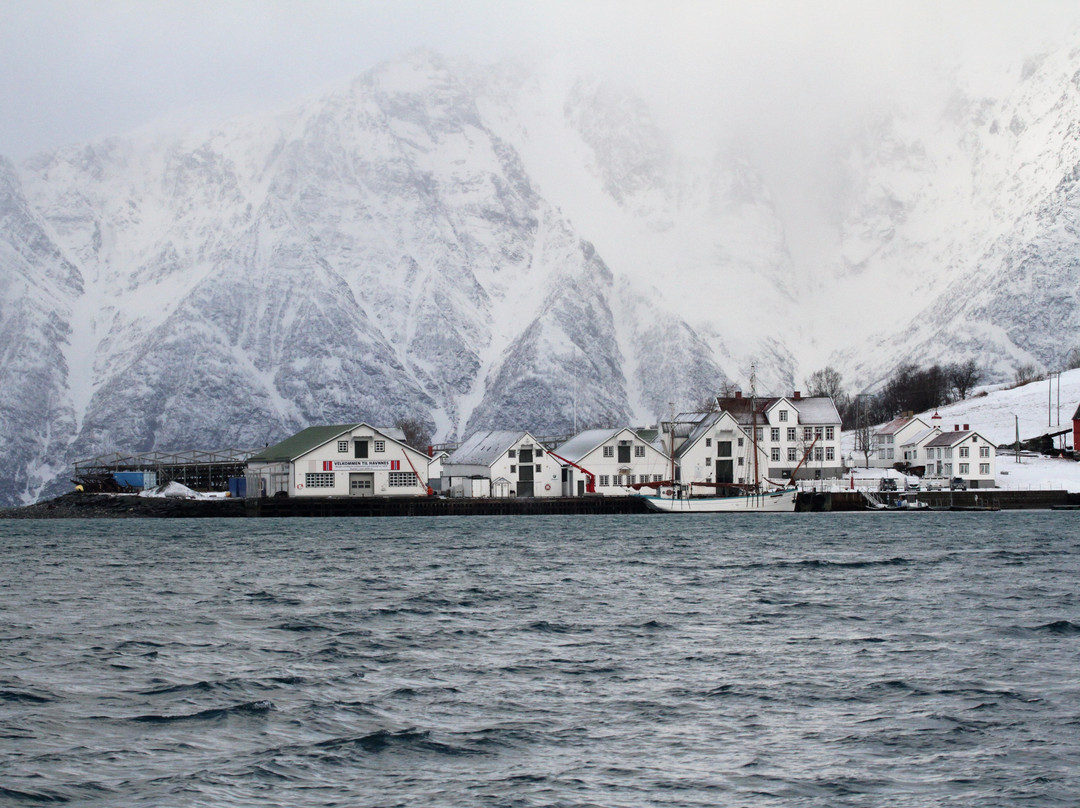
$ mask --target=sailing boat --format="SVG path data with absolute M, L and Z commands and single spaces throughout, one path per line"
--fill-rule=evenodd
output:
M 671 483 L 670 496 L 654 495 L 645 495 L 641 497 L 647 507 L 653 510 L 664 513 L 764 512 L 792 512 L 796 508 L 797 488 L 793 485 L 777 486 L 767 490 L 763 488 L 760 475 L 757 436 L 757 409 L 755 387 L 755 375 L 752 369 L 751 378 L 751 415 L 752 423 L 749 443 L 753 461 L 754 483 L 737 484 L 727 483 L 713 483 L 707 484 L 717 490 L 717 496 L 692 497 L 693 482 L 688 488 Z M 675 454 L 674 437 L 675 427 L 673 418 L 671 423 L 670 448 L 673 464 Z

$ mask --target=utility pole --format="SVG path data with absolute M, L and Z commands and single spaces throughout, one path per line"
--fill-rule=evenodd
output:
M 1015 425 L 1016 429 L 1015 438 L 1015 461 L 1017 464 L 1020 463 L 1020 443 L 1018 421 L 1018 416 L 1014 414 Z

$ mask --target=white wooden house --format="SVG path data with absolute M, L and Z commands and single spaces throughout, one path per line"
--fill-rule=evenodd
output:
M 555 448 L 551 454 L 557 461 L 562 462 L 561 492 L 565 497 L 586 494 L 588 474 L 593 475 L 597 494 L 608 496 L 622 496 L 638 493 L 627 486 L 645 482 L 659 482 L 670 477 L 670 457 L 631 428 L 595 429 L 583 431 Z
M 762 483 L 768 476 L 769 452 L 765 446 L 758 445 L 756 470 L 754 464 L 753 442 L 749 430 L 743 428 L 729 411 L 705 413 L 681 443 L 677 442 L 676 457 L 679 468 L 679 478 L 682 485 L 728 483 L 733 484 L 754 484 L 755 478 Z M 693 490 L 694 494 L 708 494 L 707 485 Z
M 444 459 L 449 456 L 449 452 L 441 449 L 433 452 L 429 446 L 429 453 L 427 463 L 427 473 L 428 485 L 436 492 L 441 492 L 442 480 L 442 468 Z
M 892 468 L 894 464 L 904 460 L 902 448 L 912 437 L 924 430 L 930 429 L 931 425 L 927 423 L 920 417 L 907 415 L 898 417 L 880 427 L 872 436 L 872 453 L 869 460 L 870 466 L 878 468 Z
M 530 497 L 559 496 L 561 492 L 561 465 L 548 457 L 545 448 L 530 433 L 521 431 L 485 431 L 474 434 L 442 461 L 442 492 L 457 497 Z
M 283 492 L 292 497 L 405 496 L 426 496 L 427 492 L 427 455 L 403 443 L 404 436 L 398 429 L 376 428 L 364 423 L 310 427 L 248 459 L 246 469 L 248 496 L 271 496 Z
M 803 397 L 797 390 L 792 396 L 747 398 L 738 393 L 732 397 L 717 398 L 718 408 L 729 412 L 748 435 L 755 427 L 758 446 L 767 453 L 767 478 L 778 482 L 791 479 L 793 472 L 798 480 L 834 478 L 842 476 L 844 472 L 840 443 L 841 437 L 841 419 L 834 403 L 830 397 Z
M 926 466 L 928 459 L 927 455 L 926 444 L 941 433 L 940 427 L 935 426 L 921 430 L 908 438 L 898 449 L 898 453 L 902 462 L 907 463 L 913 469 Z
M 965 480 L 969 488 L 982 488 L 995 487 L 996 465 L 996 446 L 977 431 L 970 430 L 965 423 L 962 430 L 957 424 L 952 431 L 944 431 L 925 444 L 928 457 L 925 475 L 948 478 L 959 477 Z

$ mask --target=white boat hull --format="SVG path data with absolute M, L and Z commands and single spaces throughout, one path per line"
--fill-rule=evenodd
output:
M 718 497 L 676 498 L 657 496 L 642 496 L 641 498 L 650 509 L 665 513 L 759 512 L 794 512 L 797 494 L 797 488 L 787 488 L 758 494 Z

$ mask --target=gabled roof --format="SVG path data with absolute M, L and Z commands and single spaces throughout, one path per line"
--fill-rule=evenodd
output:
M 443 461 L 444 466 L 453 465 L 490 466 L 529 433 L 518 430 L 493 430 L 484 432 L 478 432 L 471 436 Z
M 358 424 L 311 426 L 249 458 L 247 462 L 289 462 L 326 443 L 352 431 L 363 424 Z
M 607 428 L 585 430 L 570 438 L 554 450 L 558 456 L 574 462 L 579 462 L 590 453 L 608 441 L 626 433 L 667 457 L 665 449 L 659 448 L 648 438 L 658 436 L 657 430 L 635 430 L 626 426 L 613 429 Z
M 584 430 L 555 448 L 556 454 L 568 460 L 578 462 L 592 451 L 619 433 L 624 431 L 624 428 L 613 429 L 607 428 Z
M 807 398 L 789 399 L 790 403 L 798 410 L 801 424 L 841 424 L 841 419 L 832 397 L 807 397 Z
M 1079 405 L 1076 411 L 1073 416 L 1073 420 L 1075 421 L 1080 420 L 1080 407 Z
M 754 412 L 752 401 L 756 402 L 757 424 L 763 426 L 771 424 L 767 416 L 770 409 L 780 402 L 785 402 L 794 408 L 798 414 L 800 423 L 809 424 L 841 424 L 841 419 L 833 401 L 830 397 L 801 397 L 797 399 L 784 396 L 772 396 L 753 399 L 746 397 L 725 397 L 716 399 L 720 409 L 729 411 L 742 426 L 752 425 Z
M 983 439 L 988 445 L 992 443 L 974 430 L 954 430 L 952 431 L 945 431 L 924 445 L 928 447 L 948 447 L 953 446 L 973 435 L 977 435 Z
M 914 416 L 900 416 L 887 423 L 877 430 L 874 434 L 883 435 L 895 434 L 908 425 L 917 420 L 925 424 L 921 419 Z
M 752 425 L 754 418 L 755 403 L 756 401 L 757 423 L 763 425 L 768 421 L 764 414 L 770 406 L 778 401 L 779 397 L 760 397 L 753 399 L 746 397 L 718 397 L 717 402 L 719 409 L 730 413 L 740 425 Z
M 921 430 L 903 443 L 902 446 L 915 445 L 927 439 L 931 435 L 940 431 L 940 428 L 936 427 L 932 427 Z
M 702 437 L 707 432 L 713 428 L 717 422 L 721 420 L 725 414 L 731 415 L 722 411 L 715 411 L 707 414 L 700 420 L 687 437 L 686 441 L 677 448 L 676 452 L 676 456 L 680 458 L 684 456 Z M 741 431 L 741 426 L 736 425 Z M 733 414 L 731 419 L 735 420 Z M 749 436 L 744 433 L 745 438 Z

